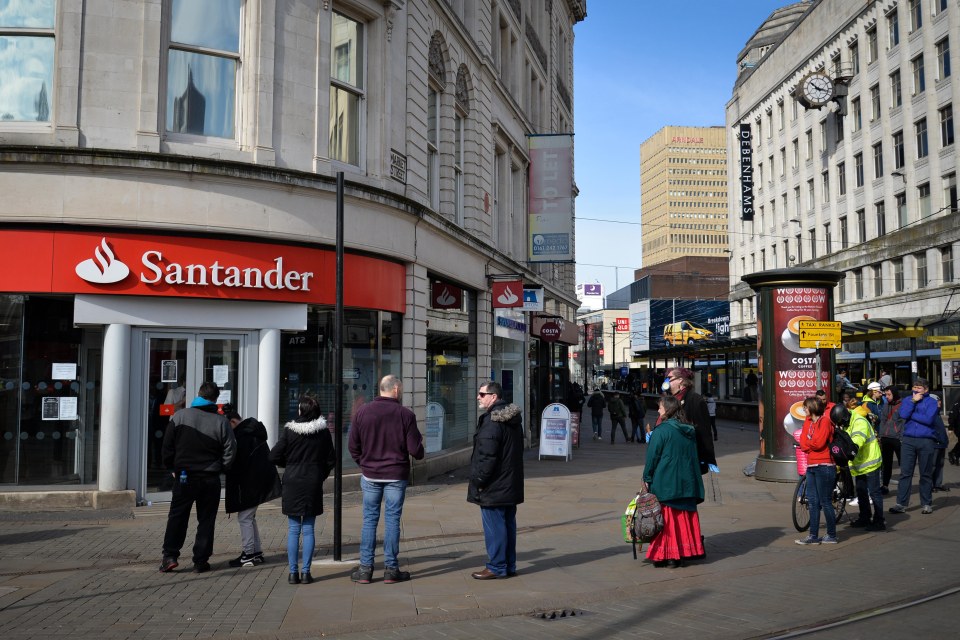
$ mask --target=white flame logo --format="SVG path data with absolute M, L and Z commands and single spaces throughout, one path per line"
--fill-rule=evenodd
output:
M 496 300 L 501 304 L 506 305 L 510 305 L 514 304 L 519 301 L 519 297 L 511 290 L 509 286 L 505 286 L 503 293 Z
M 441 294 L 437 297 L 436 301 L 438 305 L 443 306 L 450 306 L 456 302 L 456 298 L 451 295 L 446 287 L 444 287 Z
M 75 271 L 78 276 L 88 282 L 95 284 L 110 284 L 119 282 L 125 278 L 131 271 L 123 262 L 116 258 L 106 239 L 102 237 L 100 245 L 95 250 L 95 257 L 83 261 L 76 266 Z

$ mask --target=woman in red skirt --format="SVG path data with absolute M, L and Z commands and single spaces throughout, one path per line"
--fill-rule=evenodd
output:
M 648 547 L 647 558 L 657 567 L 681 567 L 684 559 L 701 557 L 705 554 L 696 506 L 704 500 L 704 486 L 700 472 L 695 428 L 687 422 L 678 400 L 671 396 L 665 396 L 660 399 L 659 411 L 661 421 L 651 434 L 647 449 L 643 480 L 661 503 L 664 521 L 664 528 Z

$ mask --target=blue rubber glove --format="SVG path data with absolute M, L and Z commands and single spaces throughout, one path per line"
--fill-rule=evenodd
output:
M 709 463 L 708 468 L 711 472 L 719 474 L 720 472 L 719 467 L 715 464 L 710 464 Z

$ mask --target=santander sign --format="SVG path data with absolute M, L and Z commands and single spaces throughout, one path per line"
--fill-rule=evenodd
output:
M 286 269 L 283 256 L 274 258 L 272 268 L 221 263 L 218 258 L 206 263 L 191 263 L 185 264 L 165 258 L 161 250 L 149 249 L 142 253 L 140 260 L 142 268 L 138 276 L 140 282 L 149 285 L 187 286 L 268 290 L 310 291 L 310 282 L 314 277 L 314 272 Z M 131 272 L 130 268 L 117 257 L 106 238 L 102 238 L 100 244 L 94 250 L 94 257 L 78 263 L 74 270 L 80 278 L 92 284 L 112 284 L 122 282 Z

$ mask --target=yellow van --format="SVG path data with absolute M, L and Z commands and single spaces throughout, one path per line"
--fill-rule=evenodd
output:
M 681 321 L 664 325 L 663 336 L 665 343 L 673 346 L 683 344 L 693 344 L 699 340 L 707 340 L 713 338 L 713 332 L 688 321 Z

